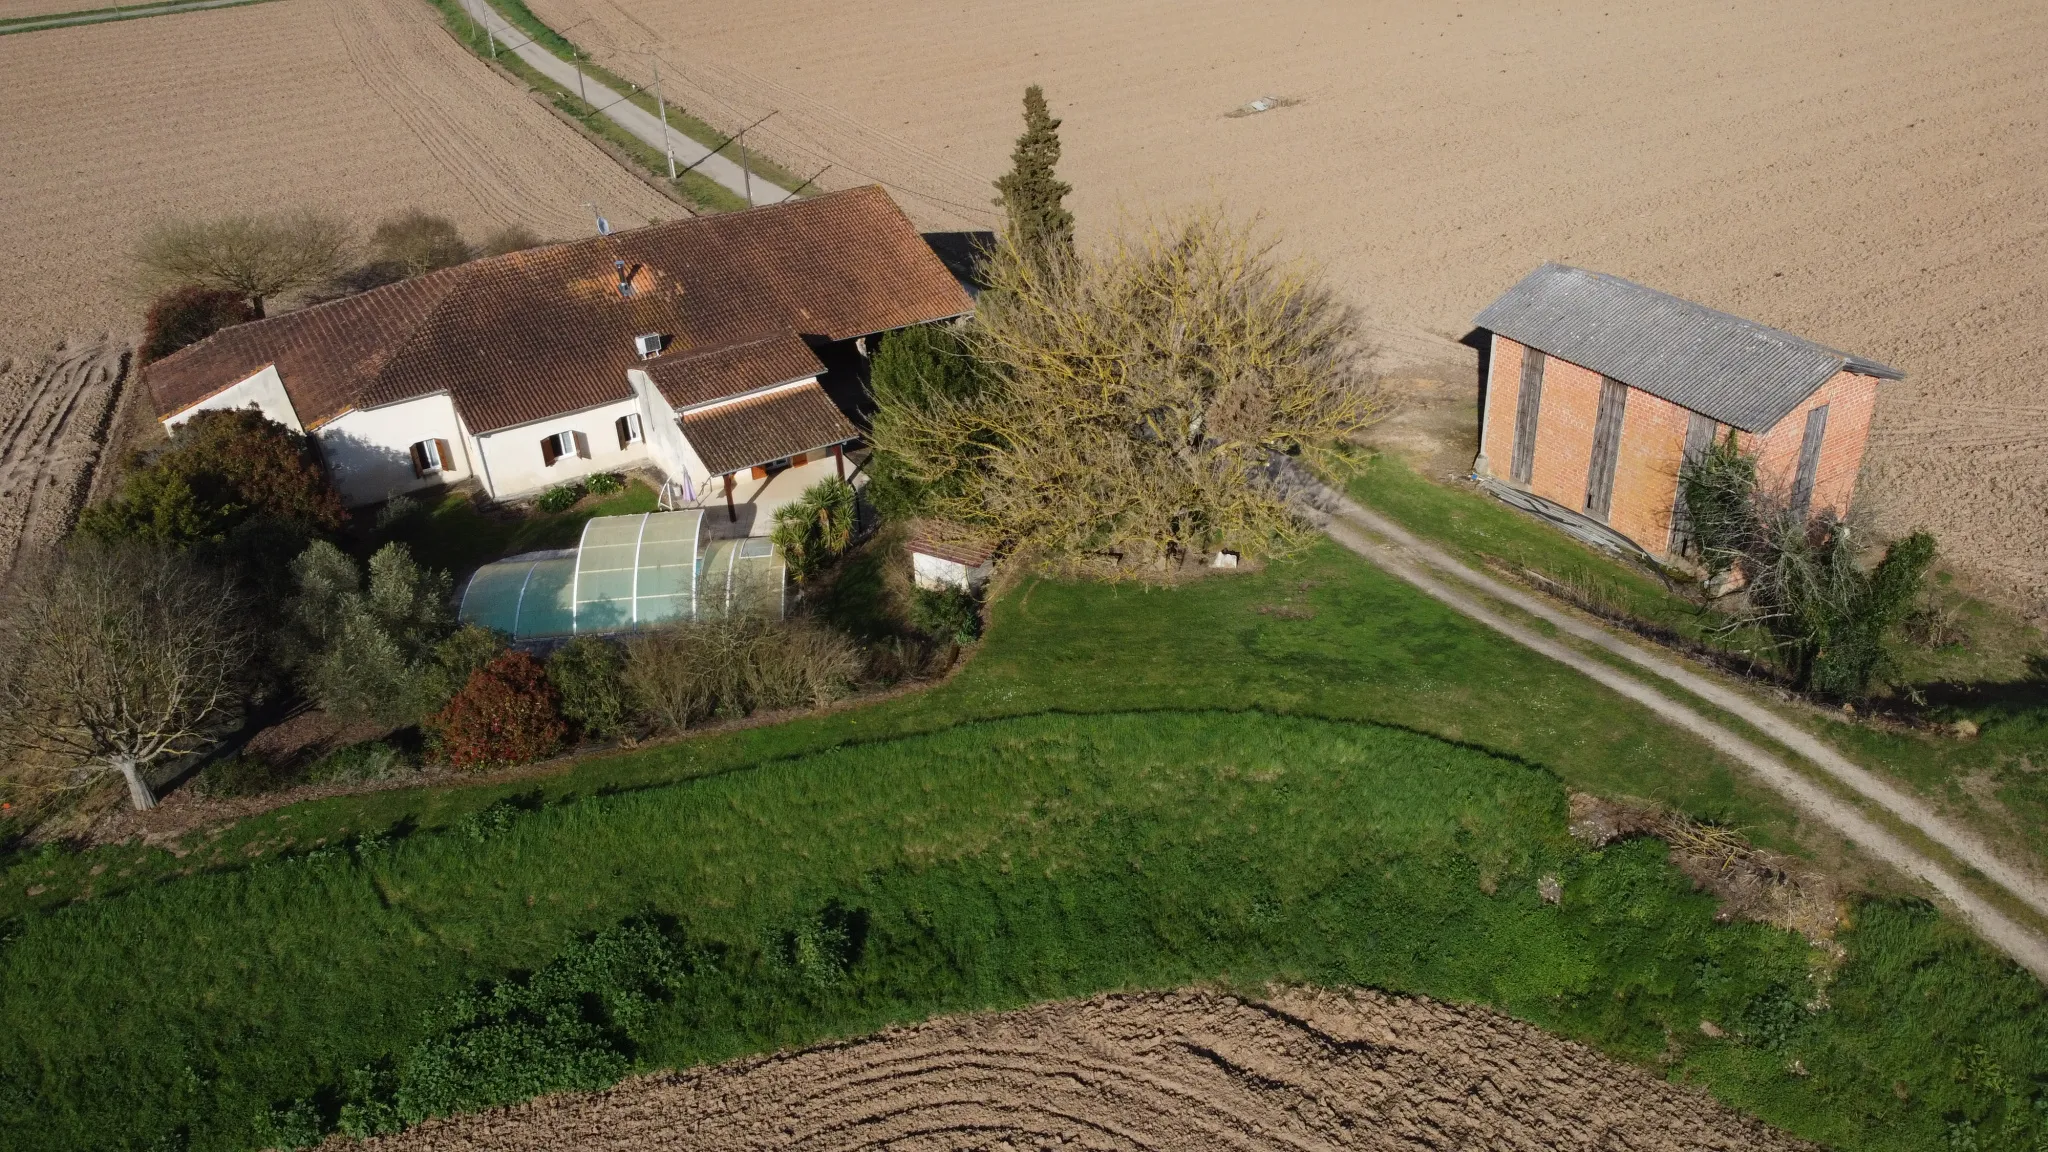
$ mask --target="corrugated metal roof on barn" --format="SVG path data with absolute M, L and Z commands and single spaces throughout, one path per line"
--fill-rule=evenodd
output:
M 1496 300 L 1475 319 L 1476 325 L 1746 431 L 1763 432 L 1774 426 L 1831 377 L 1842 369 L 1886 379 L 1901 379 L 1903 373 L 1869 359 L 1831 349 L 1801 337 L 1666 294 L 1622 278 L 1547 262 Z

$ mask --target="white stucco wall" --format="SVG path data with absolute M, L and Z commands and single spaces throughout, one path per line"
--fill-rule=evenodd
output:
M 330 473 L 345 502 L 351 506 L 382 501 L 394 495 L 465 479 L 472 474 L 467 435 L 448 395 L 443 393 L 383 406 L 349 411 L 317 429 L 314 434 Z M 444 472 L 421 477 L 414 474 L 410 446 L 428 438 L 448 441 L 453 456 Z
M 303 432 L 303 427 L 275 366 L 271 365 L 191 407 L 163 420 L 167 429 L 174 430 L 201 411 L 255 407 L 268 418 L 293 430 Z
M 629 369 L 628 376 L 642 403 L 643 426 L 650 458 L 670 480 L 687 485 L 686 500 L 702 496 L 709 471 L 680 431 L 678 414 L 643 370 Z
M 523 496 L 594 473 L 621 470 L 649 459 L 645 434 L 652 422 L 641 410 L 640 397 L 634 397 L 557 417 L 474 436 L 474 462 L 493 497 L 504 499 Z M 552 466 L 544 465 L 541 439 L 561 431 L 577 431 L 585 437 L 591 453 L 588 459 L 565 455 Z M 643 438 L 623 451 L 619 448 L 615 422 L 620 416 L 637 413 L 642 416 Z
M 929 589 L 952 588 L 971 591 L 979 588 L 989 578 L 993 566 L 988 563 L 972 569 L 959 562 L 918 551 L 911 550 L 914 583 L 919 587 Z

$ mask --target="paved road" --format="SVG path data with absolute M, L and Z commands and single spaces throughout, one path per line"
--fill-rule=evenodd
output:
M 1928 806 L 1872 775 L 1775 713 L 1665 657 L 1640 648 L 1603 629 L 1569 615 L 1530 594 L 1495 581 L 1341 495 L 1325 491 L 1326 529 L 1333 539 L 1438 600 L 1532 650 L 1568 666 L 1689 731 L 1744 764 L 1806 816 L 1819 821 L 1875 857 L 1926 883 L 1959 909 L 1983 937 L 2048 982 L 2048 938 L 2010 917 L 1963 883 L 1953 873 L 1769 751 L 1621 669 L 1520 624 L 1439 578 L 1447 576 L 1490 598 L 1540 618 L 1566 634 L 1602 648 L 1744 720 L 1945 849 L 2027 906 L 2048 915 L 2048 887 L 2041 878 L 1997 856 L 1977 837 L 1938 816 Z
M 678 171 L 690 167 L 738 195 L 758 205 L 777 203 L 791 197 L 791 193 L 753 173 L 750 178 L 735 159 L 729 158 L 733 146 L 716 155 L 695 140 L 672 129 L 665 133 L 660 119 L 609 88 L 579 74 L 578 68 L 527 37 L 481 0 L 463 0 L 473 19 L 480 12 L 498 43 L 499 51 L 513 51 L 522 61 L 571 92 L 575 92 L 617 124 L 658 151 L 666 146 L 674 152 Z
M 189 0 L 189 2 L 154 4 L 112 10 L 54 15 L 50 18 L 0 25 L 0 35 L 52 28 L 108 22 L 260 2 L 262 0 Z

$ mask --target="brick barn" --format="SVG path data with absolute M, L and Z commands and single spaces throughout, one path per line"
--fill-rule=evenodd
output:
M 1734 428 L 1740 445 L 1757 457 L 1761 484 L 1813 515 L 1827 509 L 1846 515 L 1861 463 L 1880 382 L 1903 377 L 1893 368 L 1609 275 L 1549 262 L 1531 273 L 1479 314 L 1474 324 L 1490 336 L 1476 472 L 1606 526 L 1656 556 L 1671 558 L 1683 549 L 1684 528 L 1677 483 L 1682 464 Z

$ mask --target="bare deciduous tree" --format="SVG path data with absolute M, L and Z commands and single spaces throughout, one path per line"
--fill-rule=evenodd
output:
M 877 413 L 874 442 L 927 487 L 932 515 L 989 528 L 1019 547 L 1127 576 L 1181 556 L 1224 548 L 1254 554 L 1294 546 L 1310 532 L 1273 480 L 1276 457 L 1321 455 L 1370 422 L 1381 408 L 1355 318 L 1308 265 L 1280 260 L 1251 229 L 1208 211 L 1149 228 L 1073 259 L 1033 259 L 1007 236 L 988 264 L 989 285 L 965 338 L 989 372 L 987 382 L 964 396 L 933 388 L 920 406 Z
M 477 247 L 479 254 L 485 256 L 496 256 L 543 246 L 547 242 L 530 228 L 522 224 L 512 224 L 494 230 L 486 234 Z
M 412 277 L 461 264 L 473 259 L 476 253 L 462 237 L 456 225 L 446 217 L 412 209 L 381 221 L 371 234 L 371 247 L 376 260 L 392 265 L 401 278 Z
M 328 284 L 350 268 L 356 248 L 352 231 L 344 221 L 308 212 L 276 216 L 236 215 L 212 219 L 162 222 L 146 233 L 133 255 L 141 271 L 144 289 L 152 294 L 185 284 L 231 290 L 248 298 L 259 319 L 268 299 Z
M 252 645 L 243 606 L 230 581 L 179 553 L 131 541 L 111 545 L 77 539 L 20 564 L 0 606 L 0 738 L 69 770 L 66 784 L 87 785 L 115 772 L 125 780 L 135 808 L 151 808 L 157 800 L 144 774 L 152 765 L 205 749 L 215 743 L 238 709 Z

